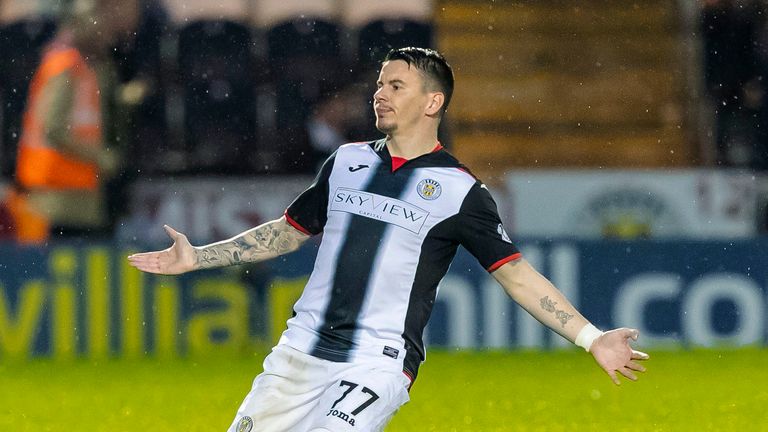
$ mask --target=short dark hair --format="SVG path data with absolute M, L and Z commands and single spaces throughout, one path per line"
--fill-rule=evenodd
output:
M 442 54 L 433 49 L 413 47 L 391 49 L 382 62 L 397 60 L 405 61 L 409 66 L 413 66 L 418 70 L 425 74 L 428 79 L 434 82 L 445 96 L 445 100 L 442 109 L 443 115 L 446 111 L 452 96 L 454 85 L 454 78 L 452 69 Z

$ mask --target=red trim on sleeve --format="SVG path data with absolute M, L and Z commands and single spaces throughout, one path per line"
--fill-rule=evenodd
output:
M 522 254 L 519 252 L 514 254 L 500 260 L 495 263 L 486 270 L 490 273 L 494 272 L 496 270 L 503 265 L 511 261 L 513 261 L 521 258 Z
M 296 229 L 301 232 L 307 235 L 312 235 L 312 233 L 311 233 L 289 216 L 286 209 L 284 215 L 285 217 L 287 222 Z

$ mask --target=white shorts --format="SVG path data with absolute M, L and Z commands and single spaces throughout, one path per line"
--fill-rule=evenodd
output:
M 284 345 L 277 345 L 264 361 L 264 371 L 255 378 L 252 388 L 238 410 L 237 415 L 228 432 L 264 432 L 355 431 L 360 432 L 381 431 L 397 410 L 409 401 L 408 388 L 412 382 L 399 370 L 385 369 L 378 365 L 333 362 L 317 358 Z

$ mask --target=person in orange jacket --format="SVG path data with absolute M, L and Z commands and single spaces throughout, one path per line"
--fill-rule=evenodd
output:
M 105 99 L 109 95 L 103 90 L 111 72 L 110 51 L 120 37 L 130 32 L 136 25 L 136 2 L 115 0 L 75 0 L 64 17 L 60 30 L 44 51 L 40 64 L 31 81 L 19 144 L 16 168 L 16 184 L 9 196 L 11 200 L 6 203 L 12 214 L 27 214 L 26 218 L 13 216 L 17 241 L 24 243 L 39 243 L 47 240 L 52 227 L 68 227 L 79 231 L 104 228 L 107 223 L 103 182 L 118 172 L 121 158 L 105 141 L 103 118 Z M 28 229 L 24 224 L 33 223 L 39 227 L 41 220 L 47 229 Z

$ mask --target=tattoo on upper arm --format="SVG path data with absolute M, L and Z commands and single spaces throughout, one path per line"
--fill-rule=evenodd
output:
M 569 314 L 563 310 L 556 309 L 557 302 L 552 301 L 548 296 L 546 296 L 540 299 L 540 304 L 542 309 L 548 312 L 554 312 L 557 320 L 559 320 L 563 328 L 564 328 L 567 322 L 575 316 L 573 314 Z
M 227 266 L 269 258 L 293 251 L 300 245 L 298 231 L 284 223 L 269 223 L 258 227 L 237 238 L 227 242 L 213 245 L 197 250 L 197 262 L 200 268 L 206 268 Z

